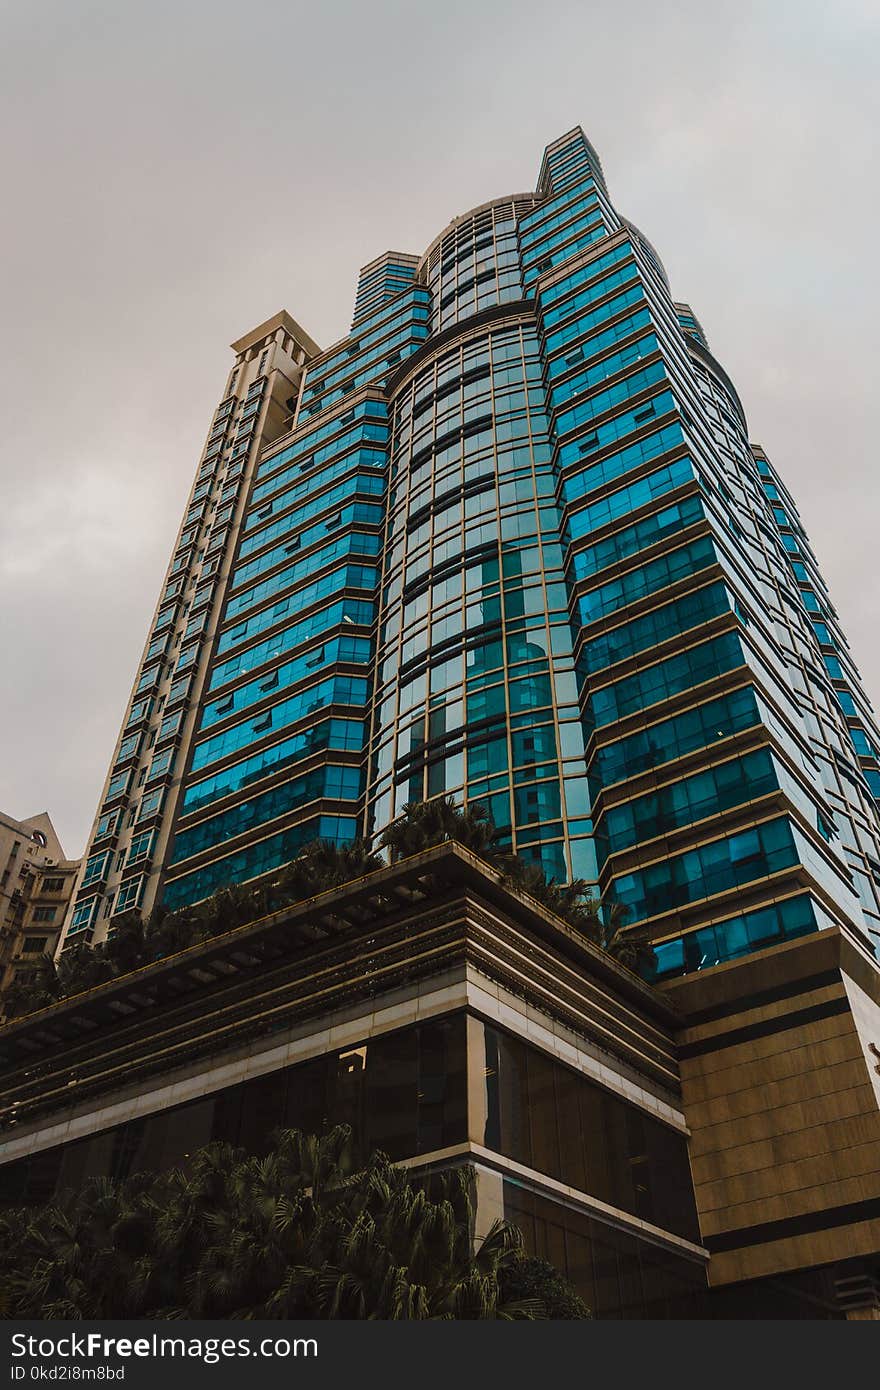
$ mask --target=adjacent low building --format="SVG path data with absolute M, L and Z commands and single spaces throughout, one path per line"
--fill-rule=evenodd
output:
M 21 822 L 0 811 L 0 1020 L 4 1014 L 3 1000 L 12 983 L 33 974 L 42 958 L 53 953 L 73 894 L 81 861 L 66 859 L 50 818 L 46 811 Z

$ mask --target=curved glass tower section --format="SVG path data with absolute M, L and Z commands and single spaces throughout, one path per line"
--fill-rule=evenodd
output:
M 584 771 L 584 754 L 561 540 L 538 343 L 533 318 L 517 299 L 467 319 L 415 356 L 391 388 L 392 438 L 383 595 L 380 609 L 371 790 L 368 812 L 373 829 L 379 829 L 407 803 L 443 794 L 485 805 L 505 842 L 527 857 L 538 859 L 551 877 L 595 876 Z
M 88 931 L 132 902 L 186 905 L 225 885 L 273 873 L 310 839 L 379 835 L 406 802 L 445 794 L 486 806 L 506 843 L 557 879 L 582 878 L 625 908 L 628 927 L 652 936 L 660 978 L 695 971 L 839 922 L 874 951 L 880 920 L 880 733 L 791 495 L 764 450 L 750 440 L 743 406 L 691 306 L 674 301 L 660 257 L 646 237 L 612 207 L 596 152 L 578 127 L 546 148 L 535 192 L 498 198 L 452 221 L 422 256 L 388 251 L 362 269 L 350 333 L 323 353 L 300 332 L 296 367 L 266 393 L 290 412 L 256 439 L 216 561 L 224 580 L 199 636 L 199 668 L 160 806 L 128 781 L 110 784 L 114 828 L 157 818 L 135 900 L 118 886 L 117 846 L 95 841 L 69 930 Z M 171 701 L 188 694 L 179 681 L 153 713 L 160 745 Z M 180 621 L 188 635 L 201 589 L 182 592 Z M 255 416 L 248 376 L 241 429 Z

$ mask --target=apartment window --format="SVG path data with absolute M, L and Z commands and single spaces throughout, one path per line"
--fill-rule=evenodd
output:
M 173 763 L 174 751 L 173 747 L 168 747 L 157 754 L 153 760 L 149 774 L 149 780 L 152 781 L 170 771 Z
M 106 799 L 110 799 L 127 791 L 131 773 L 125 772 L 112 777 L 107 789 Z
M 121 762 L 133 756 L 137 753 L 140 741 L 140 734 L 136 734 L 125 737 L 120 745 L 118 756 L 116 761 Z
M 181 651 L 176 664 L 176 671 L 181 671 L 192 665 L 195 661 L 197 657 L 199 644 L 196 642 Z
M 192 607 L 196 608 L 200 605 L 209 601 L 213 591 L 213 583 L 207 583 L 199 586 L 196 590 L 193 598 Z
M 25 937 L 22 949 L 22 954 L 31 954 L 42 953 L 46 945 L 46 937 Z
M 56 908 L 47 906 L 42 906 L 35 909 L 33 915 L 33 922 L 47 923 L 54 922 L 56 913 Z
M 137 863 L 149 857 L 155 833 L 152 829 L 140 833 L 133 838 L 129 848 L 126 862 L 130 865 Z
M 132 724 L 146 718 L 149 714 L 151 707 L 151 700 L 147 698 L 138 700 L 132 705 L 127 724 Z
M 170 688 L 168 694 L 168 703 L 170 704 L 179 699 L 185 698 L 188 693 L 190 685 L 191 677 L 188 674 L 175 681 Z
M 182 711 L 176 711 L 165 719 L 162 723 L 159 730 L 159 739 L 163 739 L 176 733 L 179 729 L 183 720 L 183 715 Z
M 120 810 L 115 810 L 100 816 L 95 834 L 96 839 L 101 838 L 115 833 L 117 828 L 120 815 Z
M 133 909 L 140 905 L 145 881 L 143 876 L 139 876 L 125 883 L 121 886 L 117 894 L 113 910 L 114 914 Z
M 137 818 L 139 822 L 160 811 L 164 796 L 164 789 L 160 788 L 156 790 L 146 793 L 141 801 Z
M 830 842 L 837 838 L 838 833 L 835 825 L 831 817 L 817 810 L 817 828 L 824 839 L 828 842 Z
M 72 915 L 70 932 L 74 932 L 86 929 L 92 925 L 95 917 L 99 900 L 96 896 L 77 904 Z
M 137 691 L 140 692 L 153 686 L 158 682 L 160 675 L 160 666 L 156 665 L 144 671 L 141 676 L 137 685 Z
M 84 876 L 82 881 L 83 886 L 100 879 L 104 877 L 108 858 L 108 852 L 104 851 L 96 855 L 91 856 L 87 861 Z
M 40 891 L 43 893 L 57 893 L 62 891 L 64 886 L 64 879 L 61 877 L 52 877 L 48 878 L 43 878 Z

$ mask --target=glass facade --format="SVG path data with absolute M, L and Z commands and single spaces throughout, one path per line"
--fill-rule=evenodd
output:
M 794 930 L 786 908 L 773 933 L 747 924 L 798 900 L 814 904 L 796 928 L 848 922 L 873 949 L 880 938 L 880 734 L 791 493 L 763 450 L 749 441 L 744 408 L 690 305 L 673 302 L 664 267 L 650 241 L 613 207 L 596 152 L 579 128 L 547 146 L 534 193 L 499 198 L 455 219 L 420 256 L 388 251 L 361 270 L 350 332 L 323 353 L 300 332 L 299 370 L 272 377 L 260 336 L 249 338 L 211 428 L 108 780 L 71 929 L 91 935 L 120 887 L 100 855 L 126 846 L 129 825 L 156 830 L 141 901 L 179 906 L 275 868 L 312 836 L 377 837 L 407 802 L 442 795 L 487 807 L 503 844 L 560 880 L 578 877 L 627 909 L 629 926 L 650 931 L 670 969 L 702 968 L 749 943 L 783 939 Z M 158 734 L 156 789 L 137 780 Z M 729 897 L 748 890 L 736 917 Z
M 471 1049 L 483 1064 L 474 1070 L 485 1079 L 474 1098 L 474 1138 L 487 1147 L 644 1221 L 699 1244 L 700 1237 L 690 1180 L 686 1137 L 629 1102 L 508 1033 L 470 1019 Z
M 537 342 L 530 329 L 495 324 L 426 362 L 394 397 L 389 509 L 376 667 L 369 818 L 378 830 L 408 802 L 445 793 L 485 805 L 506 842 L 518 852 L 541 862 L 550 877 L 596 876 L 589 838 L 573 834 L 573 822 L 586 815 L 583 730 L 579 716 L 561 538 Z
M 659 1316 L 662 1301 L 705 1286 L 704 1266 L 698 1255 L 675 1247 L 675 1238 L 699 1242 L 685 1136 L 650 1113 L 504 1030 L 461 1012 L 374 1037 L 36 1154 L 4 1167 L 3 1204 L 38 1204 L 95 1176 L 122 1180 L 134 1174 L 184 1167 L 191 1152 L 215 1140 L 259 1154 L 267 1151 L 274 1131 L 287 1126 L 318 1134 L 339 1123 L 351 1126 L 357 1161 L 379 1148 L 395 1161 L 433 1156 L 458 1147 L 461 1162 L 469 1140 L 497 1153 L 504 1173 L 505 1215 L 522 1225 L 528 1247 L 549 1257 L 572 1278 L 598 1316 Z M 581 1197 L 582 1207 L 558 1207 L 540 1187 L 541 1176 L 555 1178 Z M 542 1219 L 561 1223 L 567 1232 L 561 1247 L 549 1246 Z M 508 1158 L 533 1174 L 531 1187 L 505 1167 Z M 592 1198 L 614 1211 L 586 1210 Z
M 382 1036 L 213 1093 L 180 1106 L 126 1122 L 111 1129 L 4 1168 L 4 1203 L 45 1201 L 55 1189 L 76 1185 L 89 1177 L 111 1177 L 119 1181 L 138 1171 L 159 1171 L 182 1163 L 191 1150 L 214 1141 L 226 1142 L 258 1154 L 267 1151 L 274 1130 L 289 1127 L 320 1134 L 337 1124 L 351 1125 L 361 1160 L 378 1147 L 394 1160 L 431 1152 L 465 1141 L 467 1134 L 466 1037 L 464 1016 L 454 1016 Z

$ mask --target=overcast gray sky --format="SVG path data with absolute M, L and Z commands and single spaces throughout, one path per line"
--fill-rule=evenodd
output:
M 1 0 L 0 65 L 4 214 L 0 225 L 3 327 L 0 547 L 0 807 L 18 817 L 49 809 L 69 856 L 81 854 L 194 467 L 231 360 L 227 344 L 283 306 L 325 347 L 347 331 L 357 268 L 387 248 L 420 252 L 451 217 L 491 197 L 533 188 L 544 144 L 580 122 L 599 150 L 615 205 L 641 227 L 663 256 L 675 297 L 690 300 L 744 401 L 753 438 L 765 446 L 794 492 L 869 689 L 880 697 L 877 564 L 876 226 L 880 10 L 877 0 L 684 0 L 662 6 L 654 0 L 431 0 L 247 0 Z

